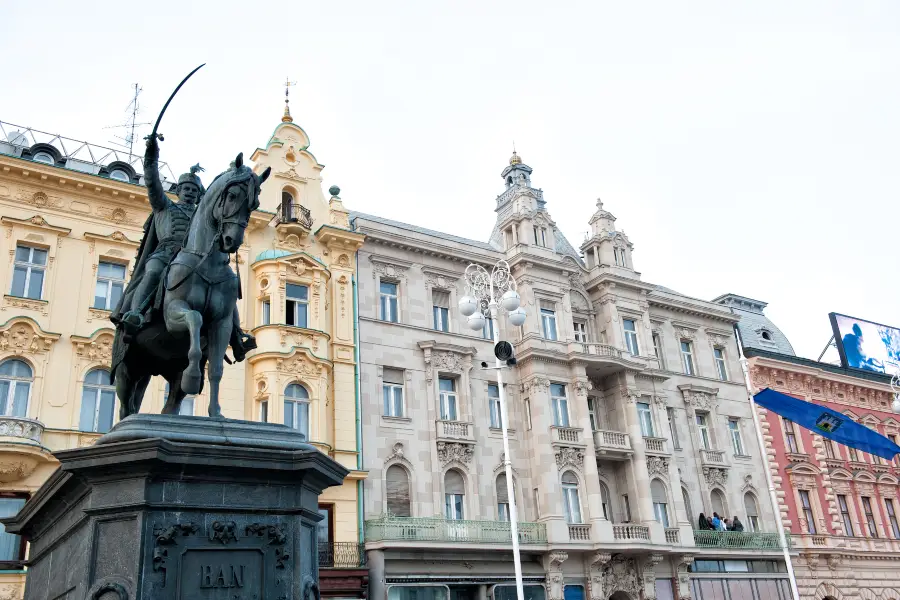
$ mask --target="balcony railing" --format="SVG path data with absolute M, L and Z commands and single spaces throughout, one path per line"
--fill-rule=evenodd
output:
M 293 223 L 298 224 L 304 227 L 308 230 L 313 227 L 313 221 L 310 210 L 298 203 L 282 202 L 279 207 L 278 224 Z
M 474 435 L 473 424 L 468 422 L 441 420 L 436 421 L 437 437 L 443 439 L 474 440 Z
M 582 439 L 582 428 L 565 427 L 557 426 L 551 426 L 552 438 L 553 442 L 565 444 L 574 444 L 583 445 Z
M 575 351 L 594 356 L 600 356 L 616 358 L 622 358 L 622 351 L 616 347 L 606 344 L 582 342 L 574 342 L 570 348 L 574 345 Z
M 365 536 L 366 542 L 391 541 L 454 542 L 467 543 L 506 544 L 511 542 L 511 531 L 509 522 L 501 521 L 450 520 L 439 518 L 424 518 L 392 517 L 388 516 L 366 521 Z M 546 525 L 542 523 L 518 522 L 518 535 L 520 544 L 545 544 L 547 540 Z
M 753 532 L 738 532 L 703 530 L 694 531 L 695 545 L 699 547 L 731 548 L 736 549 L 773 549 L 777 550 L 781 548 L 777 533 Z M 789 548 L 792 542 L 789 534 L 786 538 Z
M 649 437 L 645 436 L 643 437 L 647 454 L 648 453 L 655 454 L 670 454 L 667 450 L 666 438 Z
M 318 547 L 318 563 L 320 568 L 330 568 L 347 569 L 362 568 L 366 566 L 366 560 L 365 545 L 360 543 L 352 542 L 319 542 Z
M 616 541 L 630 541 L 634 540 L 641 541 L 649 541 L 650 539 L 649 527 L 641 525 L 629 524 L 622 524 L 618 525 L 613 525 L 613 536 Z
M 620 454 L 624 457 L 633 453 L 630 437 L 628 434 L 622 432 L 607 430 L 598 430 L 593 432 L 595 450 L 598 455 Z
M 35 443 L 40 444 L 45 425 L 42 422 L 32 419 L 8 416 L 0 417 L 0 438 L 17 438 Z
M 590 541 L 591 537 L 591 524 L 568 524 L 569 538 L 572 541 Z
M 665 535 L 666 543 L 674 545 L 680 545 L 680 530 L 676 528 L 665 528 Z
M 701 457 L 701 463 L 717 466 L 726 466 L 725 452 L 721 450 L 707 449 L 700 449 Z

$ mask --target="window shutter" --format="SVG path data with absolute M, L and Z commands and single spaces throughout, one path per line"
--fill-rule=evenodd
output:
M 390 368 L 383 368 L 383 382 L 388 383 L 399 385 L 403 385 L 404 381 L 404 374 L 403 370 Z
M 461 475 L 456 470 L 449 470 L 445 475 L 445 494 L 452 494 L 465 495 L 465 489 L 464 482 Z
M 667 504 L 667 497 L 665 488 L 663 484 L 658 480 L 653 480 L 650 487 L 651 491 L 652 502 L 655 503 Z
M 577 477 L 570 471 L 566 471 L 562 477 L 562 483 L 567 484 L 577 485 L 578 481 Z
M 714 490 L 711 494 L 712 506 L 714 513 L 717 513 L 721 517 L 725 517 L 724 497 L 719 490 Z
M 496 480 L 496 485 L 497 489 L 496 491 L 498 504 L 509 504 L 507 489 L 507 482 L 505 474 L 500 474 Z
M 755 499 L 752 494 L 746 493 L 744 497 L 745 510 L 747 517 L 752 516 L 758 516 L 757 508 Z
M 433 302 L 433 306 L 449 309 L 450 305 L 450 296 L 449 292 L 441 290 L 432 290 Z
M 401 467 L 397 465 L 393 465 L 387 470 L 386 479 L 386 486 L 387 506 L 389 513 L 395 516 L 407 517 L 411 516 L 410 509 L 410 491 L 409 478 L 406 471 Z

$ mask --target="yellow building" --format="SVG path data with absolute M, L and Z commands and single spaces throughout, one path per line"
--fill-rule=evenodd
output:
M 0 122 L 0 253 L 7 257 L 0 268 L 0 516 L 12 515 L 58 466 L 51 452 L 91 444 L 118 419 L 118 410 L 108 373 L 114 331 L 108 318 L 132 270 L 143 224 L 150 211 L 139 157 Z M 329 488 L 321 498 L 320 551 L 323 596 L 360 597 L 365 587 L 364 555 L 360 549 L 361 471 L 357 381 L 355 284 L 356 252 L 364 237 L 349 230 L 348 215 L 334 186 L 327 198 L 322 191 L 322 166 L 309 151 L 309 137 L 291 118 L 288 109 L 266 145 L 251 154 L 257 171 L 272 167 L 238 256 L 244 290 L 239 305 L 243 329 L 255 334 L 259 346 L 243 363 L 226 367 L 221 386 L 222 413 L 229 418 L 286 423 L 305 432 L 312 444 L 352 471 L 341 487 Z M 0 533 L 0 599 L 22 597 L 24 546 L 16 536 Z M 160 412 L 167 392 L 165 380 L 155 378 L 147 391 L 141 411 Z M 207 391 L 183 404 L 183 412 L 206 415 Z M 160 173 L 168 186 L 177 176 L 163 164 Z M 213 175 L 228 165 L 209 165 Z

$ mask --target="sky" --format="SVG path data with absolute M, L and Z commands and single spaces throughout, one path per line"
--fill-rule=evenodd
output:
M 206 180 L 223 170 L 237 153 L 264 145 L 281 118 L 286 77 L 293 81 L 290 111 L 311 138 L 310 150 L 324 166 L 324 188 L 337 184 L 347 208 L 486 241 L 494 224 L 493 208 L 513 146 L 533 170 L 532 183 L 543 189 L 550 214 L 575 247 L 582 242 L 599 197 L 634 244 L 633 262 L 643 279 L 704 300 L 730 291 L 770 303 L 765 313 L 785 332 L 799 355 L 816 358 L 832 335 L 827 315 L 832 310 L 900 327 L 896 299 L 900 286 L 895 261 L 900 176 L 900 3 L 757 0 L 753 2 L 650 1 L 516 2 L 267 2 L 124 2 L 4 2 L 0 24 L 0 56 L 5 67 L 0 92 L 0 120 L 105 145 L 121 132 L 103 128 L 124 123 L 133 83 L 142 85 L 140 121 L 152 121 L 171 90 L 195 65 L 207 63 L 175 98 L 162 124 L 162 156 L 178 174 L 197 161 L 207 168 Z

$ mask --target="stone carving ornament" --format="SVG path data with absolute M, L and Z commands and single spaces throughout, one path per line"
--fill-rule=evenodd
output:
M 716 485 L 725 485 L 727 481 L 727 470 L 713 467 L 704 467 L 703 470 L 704 477 L 708 486 L 712 487 Z
M 669 462 L 668 458 L 656 456 L 651 456 L 646 459 L 648 474 L 651 476 L 658 474 L 663 475 L 668 475 L 669 469 Z
M 624 592 L 634 598 L 640 597 L 641 586 L 638 576 L 638 570 L 634 559 L 618 554 L 611 559 L 604 567 L 602 576 L 603 582 L 602 586 L 605 597 L 608 598 L 614 593 L 619 591 Z
M 556 450 L 555 455 L 556 464 L 559 470 L 561 470 L 567 466 L 573 466 L 579 469 L 582 469 L 584 464 L 584 453 L 582 449 L 569 447 L 561 447 Z
M 466 465 L 470 464 L 474 451 L 473 445 L 453 442 L 438 442 L 437 445 L 438 458 L 442 466 L 452 462 L 457 462 Z

